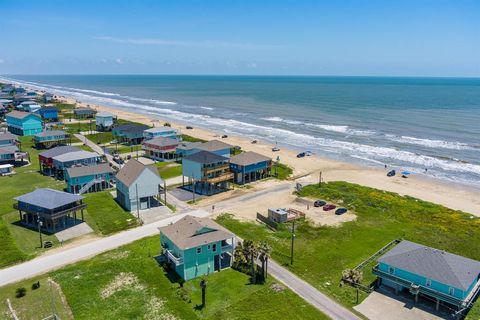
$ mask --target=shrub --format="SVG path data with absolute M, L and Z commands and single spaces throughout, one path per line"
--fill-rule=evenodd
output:
M 33 289 L 31 290 L 35 290 L 39 288 L 40 288 L 40 282 L 38 281 L 34 283 L 33 283 L 31 288 Z
M 26 288 L 22 287 L 16 289 L 16 297 L 19 298 L 23 297 L 25 296 L 27 291 Z

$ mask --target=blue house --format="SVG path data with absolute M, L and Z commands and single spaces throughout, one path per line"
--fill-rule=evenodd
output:
M 106 112 L 101 112 L 96 114 L 96 127 L 97 131 L 110 131 L 112 128 L 114 124 L 114 115 L 110 113 Z
M 180 142 L 176 149 L 176 154 L 178 158 L 182 158 L 193 154 L 197 152 L 199 147 L 202 143 L 200 142 Z
M 37 115 L 32 113 L 17 111 L 12 111 L 6 115 L 6 119 L 8 131 L 14 134 L 22 136 L 32 136 L 43 131 L 43 124 L 41 118 Z
M 238 184 L 243 184 L 251 182 L 268 177 L 270 174 L 272 163 L 271 158 L 262 155 L 254 152 L 249 151 L 241 153 L 230 158 L 230 170 L 234 175 L 234 181 Z
M 79 166 L 68 168 L 65 173 L 65 180 L 67 183 L 67 190 L 72 193 L 81 194 L 88 192 L 97 192 L 111 187 L 114 182 L 115 173 L 108 163 L 101 163 L 96 165 L 86 166 Z
M 145 130 L 144 131 L 144 136 L 146 140 L 154 139 L 155 138 L 159 137 L 177 139 L 178 137 L 178 132 L 177 130 L 167 126 L 162 126 L 164 127 L 156 127 Z
M 21 223 L 33 227 L 50 232 L 55 232 L 78 223 L 77 218 L 77 212 L 80 212 L 82 221 L 84 220 L 83 215 L 83 211 L 86 207 L 81 196 L 47 188 L 40 188 L 15 198 L 17 202 L 13 207 L 18 210 Z
M 34 135 L 33 140 L 37 148 L 50 148 L 54 146 L 65 144 L 69 138 L 69 134 L 63 131 L 57 130 L 46 130 Z
M 134 211 L 148 209 L 159 205 L 159 188 L 163 185 L 163 181 L 161 178 L 155 165 L 145 165 L 134 159 L 127 162 L 116 175 L 116 180 L 117 202 L 125 209 L 129 211 Z
M 41 108 L 41 106 L 37 103 L 34 101 L 25 101 L 18 105 L 17 105 L 16 109 L 20 111 L 35 113 L 39 113 L 38 112 Z
M 112 130 L 112 134 L 118 141 L 127 143 L 133 145 L 140 144 L 144 139 L 143 132 L 150 128 L 146 125 L 131 123 L 115 126 Z
M 15 145 L 8 145 L 3 146 L 0 146 L 0 163 L 10 163 L 15 161 L 16 159 L 16 152 L 18 151 L 18 147 Z
M 403 240 L 392 249 L 379 258 L 378 263 L 373 269 L 373 273 L 379 277 L 379 284 L 393 288 L 396 292 L 406 291 L 412 294 L 417 302 L 420 295 L 436 301 L 437 311 L 441 303 L 455 307 L 459 310 L 469 307 L 480 290 L 480 262 L 440 250 L 428 247 L 409 241 Z
M 46 92 L 48 93 L 44 93 L 43 96 L 43 101 L 44 103 L 48 103 L 52 101 L 53 101 L 54 95 L 50 93 Z
M 205 195 L 212 195 L 229 189 L 229 182 L 233 179 L 233 175 L 229 169 L 229 158 L 224 157 L 207 151 L 201 151 L 182 158 L 182 171 L 183 179 L 182 183 L 184 188 Z M 187 184 L 185 184 L 185 176 L 187 179 Z
M 77 119 L 82 119 L 93 118 L 93 117 L 96 113 L 96 111 L 90 108 L 77 108 L 73 110 L 74 117 Z
M 70 152 L 56 156 L 52 158 L 53 162 L 53 168 L 55 172 L 57 177 L 59 178 L 63 175 L 65 170 L 71 167 L 76 166 L 84 165 L 85 166 L 93 165 L 97 164 L 100 160 L 100 156 L 96 153 L 82 150 L 78 151 Z
M 213 153 L 217 155 L 229 158 L 231 153 L 233 146 L 218 140 L 213 140 L 202 143 L 200 142 L 185 142 L 180 144 L 177 148 L 177 155 L 179 158 L 188 156 L 201 151 L 205 151 Z
M 57 121 L 58 119 L 58 110 L 56 107 L 52 106 L 48 106 L 40 109 L 38 113 L 39 113 L 43 120 Z
M 235 235 L 223 227 L 208 218 L 197 218 L 187 214 L 185 217 L 174 223 L 165 227 L 159 228 L 162 251 L 163 255 L 171 266 L 182 279 L 186 280 L 190 280 L 200 276 L 205 275 L 231 267 L 233 259 L 233 254 L 235 246 Z
M 10 146 L 17 145 L 18 141 L 18 137 L 16 135 L 12 134 L 9 132 L 2 132 L 4 133 L 0 133 L 0 147 L 5 146 Z

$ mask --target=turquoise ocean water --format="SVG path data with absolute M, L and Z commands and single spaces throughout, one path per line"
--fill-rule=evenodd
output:
M 445 180 L 480 187 L 480 79 L 442 78 L 337 77 L 168 76 L 7 76 L 3 77 L 58 94 L 68 95 L 83 101 L 144 113 L 193 125 L 272 142 L 278 141 L 279 145 L 301 151 L 309 150 L 322 156 L 379 167 L 384 165 L 421 174 L 428 168 L 428 175 Z

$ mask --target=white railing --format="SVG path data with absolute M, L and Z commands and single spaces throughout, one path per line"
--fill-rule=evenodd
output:
M 97 183 L 100 183 L 104 180 L 100 179 L 94 179 L 96 180 L 92 180 L 86 184 L 79 190 L 78 194 L 80 194 L 80 195 L 88 191 L 93 185 Z
M 175 263 L 176 266 L 183 264 L 183 258 L 179 257 L 176 257 L 170 250 L 166 249 L 165 251 L 166 251 L 168 259 Z
M 233 250 L 233 246 L 230 244 L 225 244 L 227 245 L 222 245 L 221 250 L 222 248 L 222 252 L 226 251 L 230 251 Z

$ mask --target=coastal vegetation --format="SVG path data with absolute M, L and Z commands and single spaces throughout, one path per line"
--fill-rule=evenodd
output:
M 274 232 L 265 226 L 236 220 L 232 215 L 224 214 L 217 218 L 217 222 L 223 225 L 242 238 L 268 242 L 272 247 L 272 258 L 339 302 L 351 307 L 356 304 L 356 291 L 348 286 L 339 286 L 343 270 L 353 268 L 392 240 L 401 238 L 478 260 L 480 260 L 480 218 L 417 199 L 345 182 L 331 182 L 320 185 L 311 185 L 301 189 L 300 196 L 331 201 L 338 203 L 355 212 L 357 219 L 343 224 L 337 227 L 329 226 L 316 226 L 307 220 L 296 223 L 296 236 L 294 246 L 294 263 L 290 266 L 291 232 L 286 227 Z M 375 279 L 369 270 L 363 270 L 363 283 L 368 285 Z M 473 320 L 480 315 L 480 308 L 477 304 L 469 315 Z M 366 293 L 360 292 L 360 301 L 367 297 Z
M 89 260 L 76 263 L 37 278 L 0 288 L 0 297 L 3 302 L 8 298 L 13 302 L 14 309 L 26 318 L 32 310 L 25 310 L 30 300 L 34 300 L 37 312 L 36 316 L 42 318 L 50 313 L 51 307 L 46 281 L 50 276 L 58 285 L 57 290 L 62 290 L 65 297 L 65 303 L 55 298 L 55 305 L 60 315 L 68 315 L 70 309 L 75 319 L 249 319 L 271 319 L 272 314 L 280 314 L 287 319 L 327 319 L 327 317 L 289 290 L 270 277 L 262 284 L 250 284 L 249 275 L 230 269 L 211 274 L 206 277 L 207 284 L 206 293 L 206 308 L 201 308 L 201 298 L 200 277 L 180 284 L 177 277 L 170 271 L 164 269 L 157 261 L 155 257 L 160 251 L 158 236 L 153 236 L 102 254 Z M 28 288 L 39 279 L 41 284 L 40 290 L 44 293 L 44 299 L 34 299 L 40 296 L 28 289 L 25 298 L 15 298 L 15 292 L 18 287 Z M 6 304 L 2 302 L 0 309 L 1 314 L 8 314 Z M 70 319 L 69 315 L 61 318 Z
M 168 179 L 180 176 L 182 175 L 182 165 L 178 163 L 174 162 L 156 162 L 156 165 L 159 173 L 163 180 L 164 179 Z
M 207 142 L 207 140 L 202 139 L 191 136 L 189 135 L 183 134 L 181 135 L 182 141 L 187 142 Z
M 288 165 L 277 162 L 272 165 L 272 167 L 271 172 L 274 177 L 280 180 L 285 180 L 289 178 L 292 175 L 293 171 Z

